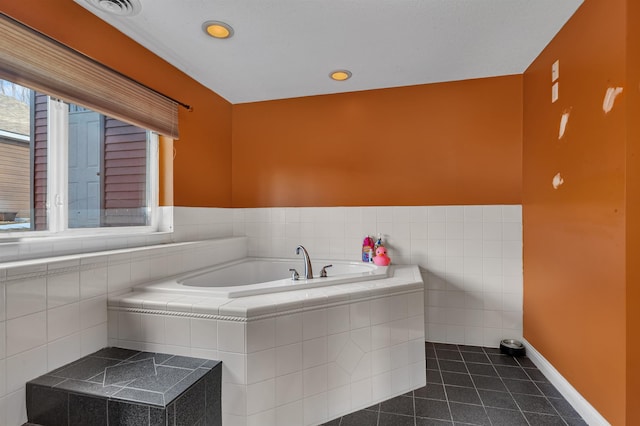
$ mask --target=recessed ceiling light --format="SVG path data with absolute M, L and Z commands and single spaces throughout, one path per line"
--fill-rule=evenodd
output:
M 203 29 L 207 35 L 215 38 L 222 39 L 230 38 L 233 34 L 233 28 L 229 24 L 219 21 L 208 21 L 203 24 Z
M 330 78 L 336 81 L 344 81 L 348 79 L 352 76 L 351 72 L 347 70 L 337 70 L 330 73 Z

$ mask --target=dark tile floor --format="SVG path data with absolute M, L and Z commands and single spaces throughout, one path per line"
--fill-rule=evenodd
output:
M 500 354 L 499 349 L 432 343 L 427 342 L 425 346 L 427 366 L 427 386 L 324 424 L 324 426 L 398 426 L 473 425 L 509 426 L 586 425 L 579 415 L 527 357 L 517 358 Z

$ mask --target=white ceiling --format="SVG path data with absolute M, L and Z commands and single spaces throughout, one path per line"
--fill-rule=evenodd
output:
M 139 0 L 142 7 L 137 15 L 126 17 L 105 13 L 84 0 L 74 0 L 90 11 L 232 103 L 239 103 L 469 79 L 523 73 L 584 0 Z M 234 36 L 226 40 L 213 39 L 203 34 L 202 23 L 208 20 L 225 21 L 234 28 Z M 327 75 L 335 69 L 349 69 L 354 77 L 344 82 L 333 82 Z

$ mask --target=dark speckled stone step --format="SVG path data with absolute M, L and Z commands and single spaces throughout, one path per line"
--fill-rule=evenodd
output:
M 152 353 L 112 347 L 103 349 L 28 382 L 26 388 L 28 422 L 43 426 L 112 426 L 116 425 L 173 426 L 179 425 L 192 426 L 221 426 L 221 363 L 217 361 L 158 353 Z

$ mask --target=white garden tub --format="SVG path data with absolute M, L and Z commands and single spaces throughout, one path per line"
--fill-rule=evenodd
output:
M 233 242 L 225 240 L 219 243 L 212 242 L 206 254 L 238 255 L 222 263 L 192 270 L 137 286 L 131 292 L 113 293 L 108 300 L 110 345 L 132 349 L 215 359 L 223 361 L 222 414 L 224 426 L 246 426 L 317 425 L 424 386 L 426 381 L 424 317 L 424 285 L 417 265 L 399 265 L 380 267 L 370 264 L 337 260 L 313 262 L 314 279 L 292 281 L 289 269 L 294 267 L 303 277 L 304 265 L 302 257 L 292 259 L 250 258 L 241 257 L 247 250 L 229 250 Z M 331 263 L 326 279 L 318 277 L 323 266 Z
M 313 262 L 312 267 L 314 274 L 314 279 L 304 279 L 304 265 L 302 259 L 250 258 L 213 266 L 184 274 L 170 279 L 138 287 L 147 290 L 153 290 L 174 292 L 184 292 L 189 294 L 208 295 L 215 297 L 235 298 L 263 294 L 298 290 L 386 278 L 390 275 L 390 267 L 383 267 L 361 262 L 339 261 L 334 260 Z M 300 275 L 299 280 L 293 280 L 289 269 L 296 269 Z M 333 265 L 326 268 L 327 277 L 320 277 L 321 269 L 327 265 Z

